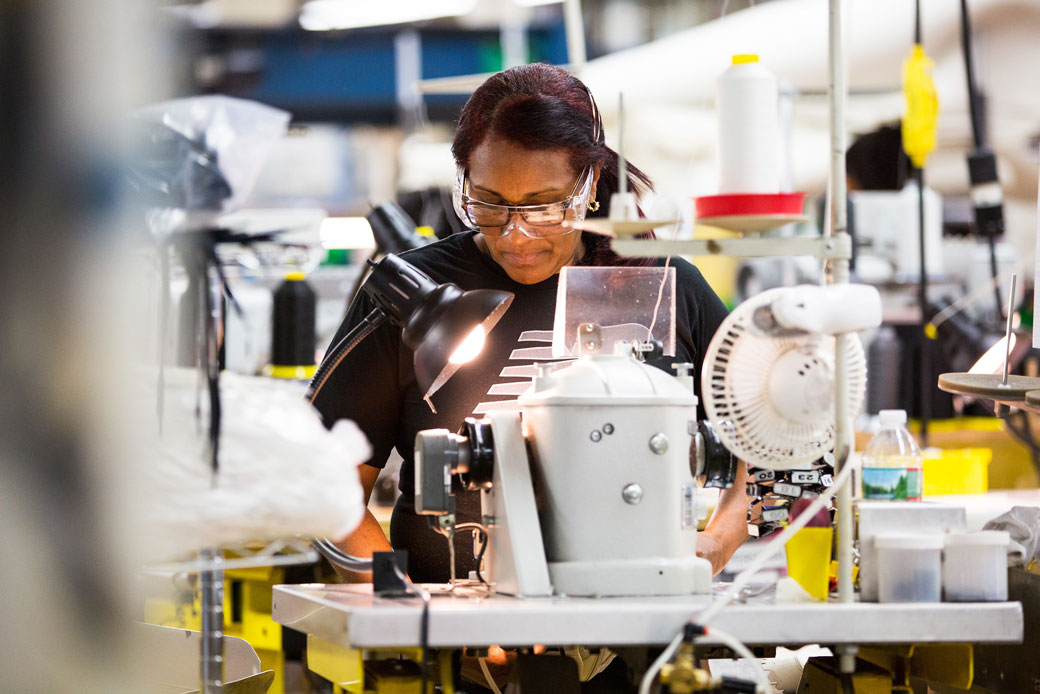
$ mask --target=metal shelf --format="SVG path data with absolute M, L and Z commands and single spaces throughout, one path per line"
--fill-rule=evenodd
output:
M 851 260 L 851 239 L 846 233 L 830 237 L 748 237 L 717 239 L 671 240 L 619 239 L 612 242 L 613 249 L 621 256 L 636 257 L 663 257 L 681 255 L 693 255 L 702 256 L 713 255 L 737 257 L 784 257 L 813 256 L 825 260 Z

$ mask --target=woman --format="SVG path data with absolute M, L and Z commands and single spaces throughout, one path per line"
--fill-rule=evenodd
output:
M 356 347 L 327 380 L 314 402 L 329 427 L 340 418 L 354 419 L 373 443 L 373 457 L 360 471 L 367 501 L 380 469 L 394 446 L 403 458 L 400 481 L 401 494 L 391 521 L 390 544 L 370 512 L 356 531 L 338 544 L 351 554 L 367 557 L 374 550 L 407 549 L 410 576 L 416 582 L 446 582 L 450 576 L 447 541 L 414 512 L 413 447 L 416 432 L 436 427 L 456 431 L 467 416 L 486 410 L 502 383 L 523 383 L 503 369 L 532 363 L 520 350 L 538 346 L 521 333 L 552 330 L 558 274 L 565 265 L 632 265 L 612 252 L 606 238 L 569 229 L 563 221 L 583 218 L 587 211 L 604 216 L 612 193 L 618 190 L 616 153 L 605 145 L 602 125 L 592 95 L 578 79 L 557 67 L 538 64 L 513 68 L 491 77 L 475 92 L 462 110 L 452 149 L 459 171 L 455 194 L 455 209 L 464 223 L 478 231 L 460 233 L 402 256 L 437 282 L 453 282 L 464 290 L 484 288 L 514 292 L 513 304 L 490 334 L 479 357 L 461 369 L 426 404 L 414 378 L 411 352 L 400 343 L 399 331 L 386 325 Z M 677 275 L 676 355 L 657 365 L 668 371 L 671 362 L 694 362 L 699 373 L 703 353 L 727 311 L 696 269 L 684 260 L 672 259 Z M 746 536 L 746 503 L 744 493 L 746 472 L 743 465 L 732 489 L 724 491 L 706 531 L 698 536 L 698 554 L 709 559 L 717 574 Z M 472 540 L 465 532 L 456 535 L 457 575 L 465 576 L 473 569 Z M 480 520 L 478 492 L 457 494 L 458 522 Z M 333 345 L 374 307 L 362 294 L 350 308 Z M 646 176 L 630 164 L 629 190 L 641 190 L 650 184 Z M 633 264 L 661 264 L 663 260 L 640 259 Z

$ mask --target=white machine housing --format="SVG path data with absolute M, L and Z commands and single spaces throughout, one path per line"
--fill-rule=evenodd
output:
M 584 356 L 562 369 L 543 368 L 530 390 L 519 398 L 523 438 L 529 445 L 531 482 L 538 500 L 537 513 L 553 593 L 584 596 L 709 594 L 712 574 L 710 562 L 696 556 L 697 522 L 702 515 L 697 507 L 696 484 L 690 461 L 696 432 L 697 400 L 687 376 L 671 376 L 628 355 L 612 356 Z M 482 495 L 484 517 L 494 518 L 488 564 L 499 591 L 539 595 L 542 583 L 531 573 L 533 527 L 518 523 L 529 501 L 515 499 L 522 484 L 527 460 L 514 460 L 524 452 L 515 431 L 521 420 L 513 414 L 501 413 L 492 417 L 495 446 L 495 482 Z M 522 566 L 528 575 L 518 582 L 517 571 Z

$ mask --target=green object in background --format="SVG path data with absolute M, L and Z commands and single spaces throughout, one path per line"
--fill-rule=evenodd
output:
M 1031 332 L 1033 327 L 1034 317 L 1034 306 L 1032 292 L 1027 291 L 1022 301 L 1017 310 L 1020 317 L 1020 329 Z M 1034 287 L 1033 292 L 1037 289 Z
M 348 249 L 328 249 L 321 265 L 337 266 L 351 265 L 351 251 Z
M 504 62 L 500 41 L 495 40 L 482 41 L 478 50 L 478 58 L 479 72 L 486 73 L 498 72 L 502 70 Z

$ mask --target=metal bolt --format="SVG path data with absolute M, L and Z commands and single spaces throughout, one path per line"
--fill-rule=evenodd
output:
M 630 483 L 623 488 L 622 492 L 622 496 L 625 502 L 632 505 L 639 504 L 643 497 L 643 489 L 638 483 Z
M 614 433 L 614 426 L 610 423 L 606 423 L 602 428 L 603 433 L 610 435 Z
M 658 432 L 651 437 L 649 443 L 650 448 L 656 455 L 662 455 L 666 453 L 668 449 L 668 441 L 667 437 L 664 433 Z
M 590 439 L 594 442 L 599 442 L 602 438 L 602 433 L 598 430 L 593 430 L 590 434 Z

